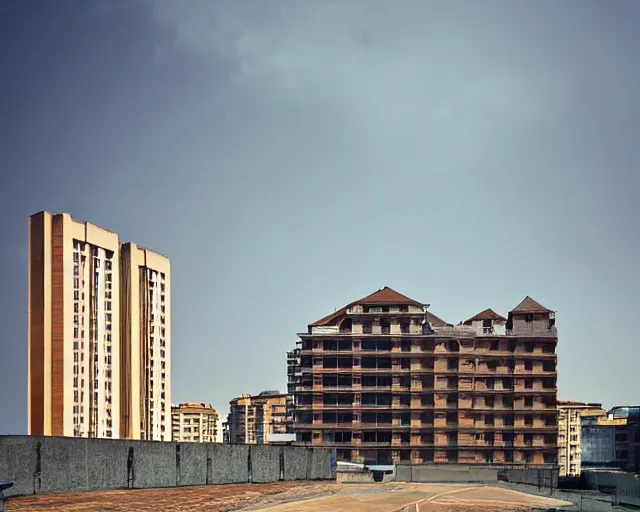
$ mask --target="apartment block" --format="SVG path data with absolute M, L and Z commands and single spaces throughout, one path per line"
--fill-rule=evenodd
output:
M 558 454 L 559 476 L 564 477 L 580 477 L 582 460 L 582 414 L 589 415 L 597 413 L 602 410 L 601 404 L 589 404 L 580 402 L 558 401 Z
M 489 308 L 454 327 L 427 310 L 431 307 L 385 287 L 309 325 L 306 333 L 299 334 L 300 364 L 291 372 L 300 378 L 294 382 L 294 428 L 298 444 L 336 448 L 338 460 L 383 464 L 402 462 L 422 463 L 507 464 L 557 464 L 556 348 L 557 338 L 554 312 L 527 297 L 504 318 Z
M 270 444 L 267 438 L 268 434 L 282 434 L 287 433 L 287 394 L 282 394 L 278 391 L 264 391 L 255 396 L 245 394 L 235 399 L 230 402 L 230 410 L 226 424 L 225 441 L 230 443 L 249 444 Z
M 201 403 L 181 403 L 176 407 L 172 407 L 172 440 L 176 442 L 189 442 L 214 443 L 222 441 L 222 433 L 219 428 L 219 416 L 218 411 L 209 404 Z
M 288 378 L 287 387 L 287 417 L 286 421 L 288 434 L 293 432 L 294 416 L 295 404 L 294 395 L 297 383 L 298 383 L 301 377 L 300 366 L 300 348 L 296 348 L 291 351 L 287 352 L 287 374 Z
M 28 308 L 28 429 L 30 435 L 73 436 L 119 438 L 119 300 L 119 236 L 92 224 L 75 220 L 66 214 L 54 215 L 43 212 L 32 216 L 29 221 Z
M 131 409 L 131 404 L 140 404 L 143 417 L 150 413 L 152 405 L 144 396 L 140 397 L 134 385 L 141 380 L 139 369 L 132 368 L 132 362 L 143 358 L 138 349 L 147 342 L 129 328 L 136 318 L 144 315 L 141 299 L 131 297 L 131 286 L 123 286 L 120 241 L 118 235 L 90 223 L 73 219 L 70 215 L 41 212 L 30 216 L 29 223 L 28 299 L 28 430 L 31 435 L 114 438 L 127 437 L 140 438 L 130 434 L 131 414 L 122 412 Z M 170 438 L 170 410 L 167 408 L 165 428 Z M 166 309 L 167 341 L 169 337 L 168 309 Z M 166 308 L 170 305 L 166 288 Z M 143 360 L 138 366 L 144 370 L 145 364 Z M 139 389 L 145 389 L 142 381 Z
M 171 333 L 170 300 L 171 295 L 170 262 L 166 257 L 145 248 L 138 247 L 133 243 L 126 243 L 121 247 L 121 346 L 122 356 L 121 403 L 122 438 L 171 441 L 171 391 L 170 368 Z

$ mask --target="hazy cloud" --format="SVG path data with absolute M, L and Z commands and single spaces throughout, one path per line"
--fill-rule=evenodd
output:
M 174 31 L 175 50 L 191 52 L 210 62 L 225 62 L 229 67 L 228 79 L 237 94 L 242 91 L 254 101 L 303 109 L 314 117 L 308 118 L 318 132 L 329 128 L 339 137 L 387 146 L 392 159 L 411 151 L 432 171 L 467 166 L 509 145 L 511 139 L 526 136 L 551 120 L 557 102 L 562 100 L 551 73 L 541 73 L 518 56 L 518 47 L 512 54 L 503 37 L 511 35 L 508 26 L 502 27 L 500 18 L 468 3 L 444 6 L 424 1 L 382 2 L 295 1 L 235 2 L 192 1 L 187 4 L 162 0 L 154 0 L 154 17 L 160 25 Z M 528 42 L 519 40 L 514 46 Z

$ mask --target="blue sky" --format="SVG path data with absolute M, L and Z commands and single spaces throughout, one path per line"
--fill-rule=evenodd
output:
M 239 394 L 286 387 L 285 353 L 307 324 L 385 285 L 431 305 L 431 311 L 449 322 L 458 322 L 489 306 L 504 315 L 528 295 L 557 312 L 560 398 L 618 404 L 640 402 L 634 382 L 640 353 L 637 330 L 640 247 L 637 235 L 640 146 L 640 70 L 638 64 L 640 5 L 637 1 L 462 2 L 329 0 L 47 1 L 7 0 L 0 5 L 0 138 L 2 243 L 0 253 L 0 432 L 26 432 L 27 280 L 27 216 L 38 211 L 67 212 L 171 257 L 173 276 L 173 401 L 206 401 L 226 412 L 229 400 Z

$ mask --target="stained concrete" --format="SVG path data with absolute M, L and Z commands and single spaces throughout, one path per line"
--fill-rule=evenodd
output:
M 81 491 L 111 489 L 135 489 L 231 483 L 267 483 L 282 480 L 335 479 L 334 456 L 333 450 L 267 445 L 232 445 L 50 437 L 0 436 L 0 479 L 14 480 L 14 486 L 6 492 L 7 496 L 25 495 L 64 491 Z

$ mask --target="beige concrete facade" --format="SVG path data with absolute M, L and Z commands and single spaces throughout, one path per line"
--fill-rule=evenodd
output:
M 172 407 L 172 441 L 179 442 L 222 443 L 222 433 L 220 428 L 219 415 L 218 411 L 209 404 L 201 403 L 181 403 L 176 407 Z
M 147 249 L 138 247 L 133 242 L 122 245 L 121 256 L 122 277 L 121 281 L 122 293 L 121 350 L 123 355 L 123 368 L 121 386 L 123 405 L 121 409 L 123 430 L 122 437 L 136 439 L 171 441 L 171 394 L 170 370 L 171 330 L 170 299 L 171 293 L 170 262 L 166 257 Z
M 142 403 L 142 409 L 146 411 L 145 400 L 130 382 L 145 380 L 131 373 L 132 347 L 143 346 L 139 335 L 133 338 L 129 326 L 145 313 L 137 298 L 132 302 L 131 287 L 121 287 L 121 247 L 118 235 L 90 223 L 76 220 L 69 215 L 40 212 L 29 218 L 28 293 L 28 432 L 32 435 L 43 435 L 112 438 L 131 437 L 131 428 L 122 429 L 121 420 L 131 421 L 130 416 L 122 412 L 122 407 Z M 167 345 L 170 339 L 169 288 L 169 261 L 162 257 L 162 262 L 152 264 L 166 274 L 165 322 Z M 167 435 L 170 439 L 170 396 L 166 396 L 165 414 Z M 167 376 L 170 372 L 169 345 L 165 354 Z M 121 310 L 128 316 L 120 321 Z M 122 344 L 121 331 L 127 336 Z M 168 375 L 165 386 L 170 386 Z
M 581 470 L 581 449 L 582 437 L 581 420 L 582 416 L 603 416 L 605 413 L 600 404 L 589 404 L 577 402 L 558 401 L 558 452 L 559 476 L 576 477 L 580 476 Z
M 244 444 L 269 444 L 267 434 L 282 434 L 287 432 L 286 418 L 287 414 L 287 395 L 274 391 L 265 391 L 255 396 L 245 394 L 235 399 L 230 402 L 230 411 L 227 422 L 228 428 L 228 442 Z
M 31 217 L 29 224 L 29 264 L 28 268 L 29 294 L 28 330 L 29 346 L 28 380 L 29 384 L 29 433 L 33 435 L 45 435 L 118 438 L 119 434 L 119 333 L 119 240 L 118 235 L 88 223 L 74 220 L 67 214 L 54 215 L 42 212 Z

